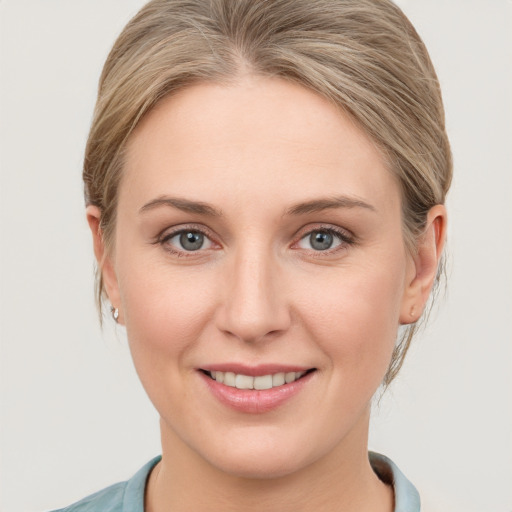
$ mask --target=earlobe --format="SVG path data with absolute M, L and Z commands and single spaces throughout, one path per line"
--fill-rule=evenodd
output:
M 94 252 L 97 262 L 98 267 L 102 274 L 104 287 L 108 297 L 113 307 L 120 308 L 120 297 L 117 279 L 111 255 L 109 255 L 104 243 L 103 234 L 100 224 L 101 216 L 101 211 L 97 206 L 89 205 L 86 209 L 87 220 L 92 234 Z M 121 323 L 120 317 L 117 321 Z
M 399 320 L 402 325 L 414 323 L 419 319 L 425 307 L 436 278 L 444 246 L 446 236 L 447 216 L 445 205 L 436 205 L 428 212 L 425 230 L 418 242 L 416 252 L 411 258 L 411 271 L 408 276 Z

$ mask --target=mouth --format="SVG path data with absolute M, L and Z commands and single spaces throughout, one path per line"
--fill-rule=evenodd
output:
M 311 368 L 307 370 L 270 373 L 263 375 L 253 376 L 240 373 L 236 373 L 228 371 L 210 370 L 201 369 L 200 371 L 212 380 L 227 387 L 235 388 L 239 390 L 255 390 L 262 391 L 276 388 L 280 388 L 288 384 L 292 384 L 302 379 L 308 375 L 316 371 L 316 368 Z
M 276 364 L 260 364 L 256 366 L 250 366 L 232 362 L 197 368 L 198 374 L 206 387 L 217 400 L 225 406 L 240 413 L 260 414 L 269 412 L 279 408 L 296 397 L 303 395 L 305 389 L 311 388 L 316 379 L 317 368 L 310 368 L 303 366 Z

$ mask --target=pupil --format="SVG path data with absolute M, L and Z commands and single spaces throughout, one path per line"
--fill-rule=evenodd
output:
M 199 249 L 202 247 L 204 239 L 203 235 L 201 233 L 193 232 L 185 232 L 180 235 L 180 243 L 184 249 L 190 251 L 194 251 Z
M 333 237 L 330 233 L 324 232 L 315 232 L 310 235 L 310 243 L 313 249 L 318 250 L 325 250 L 329 249 L 332 245 L 333 241 Z

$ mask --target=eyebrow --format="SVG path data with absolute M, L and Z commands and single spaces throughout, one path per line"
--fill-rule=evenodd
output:
M 340 208 L 361 208 L 376 212 L 376 208 L 358 198 L 347 196 L 338 196 L 331 198 L 325 198 L 315 199 L 297 204 L 286 210 L 285 215 L 290 215 L 295 216 L 319 212 L 324 210 Z M 213 217 L 222 217 L 222 211 L 204 202 L 188 200 L 183 198 L 179 198 L 162 196 L 150 201 L 140 208 L 139 212 L 144 213 L 163 206 L 171 207 L 189 213 L 193 213 Z
M 330 198 L 321 198 L 297 204 L 290 208 L 286 212 L 287 215 L 301 215 L 319 212 L 324 210 L 340 208 L 361 208 L 376 212 L 376 208 L 370 204 L 356 197 L 344 196 L 338 196 Z
M 181 198 L 177 198 L 165 196 L 161 196 L 147 203 L 139 209 L 139 213 L 144 213 L 159 207 L 164 206 L 175 208 L 188 213 L 192 213 L 214 217 L 218 217 L 222 216 L 222 212 L 209 204 L 197 201 L 193 201 Z

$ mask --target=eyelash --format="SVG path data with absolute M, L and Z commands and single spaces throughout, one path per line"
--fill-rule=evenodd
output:
M 297 242 L 293 244 L 294 246 L 314 233 L 327 233 L 338 239 L 340 243 L 336 246 L 322 251 L 311 249 L 308 252 L 316 257 L 320 257 L 330 255 L 342 250 L 347 249 L 347 247 L 355 244 L 357 240 L 356 240 L 355 236 L 346 230 L 329 225 L 328 226 L 320 225 L 313 228 L 309 228 L 301 234 Z
M 159 244 L 167 251 L 177 257 L 191 257 L 196 256 L 205 251 L 200 249 L 193 251 L 179 250 L 167 243 L 173 238 L 184 233 L 198 233 L 202 235 L 213 244 L 215 244 L 214 239 L 210 231 L 202 227 L 192 225 L 188 226 L 186 225 L 175 230 L 168 232 L 165 230 L 159 234 L 153 244 Z
M 292 248 L 315 232 L 320 233 L 327 233 L 338 239 L 340 243 L 333 248 L 329 248 L 325 250 L 317 250 L 311 249 L 307 251 L 317 256 L 328 255 L 339 251 L 345 249 L 349 246 L 354 245 L 357 241 L 353 234 L 339 228 L 333 227 L 332 225 L 326 226 L 319 225 L 302 232 L 297 240 L 292 244 Z M 184 233 L 191 232 L 201 234 L 213 244 L 217 245 L 211 233 L 203 227 L 190 225 L 192 226 L 185 226 L 169 232 L 163 231 L 158 235 L 153 243 L 154 245 L 158 244 L 164 247 L 165 250 L 178 257 L 192 257 L 197 256 L 202 253 L 206 249 L 199 249 L 195 251 L 177 250 L 171 245 L 166 243 L 173 238 Z

